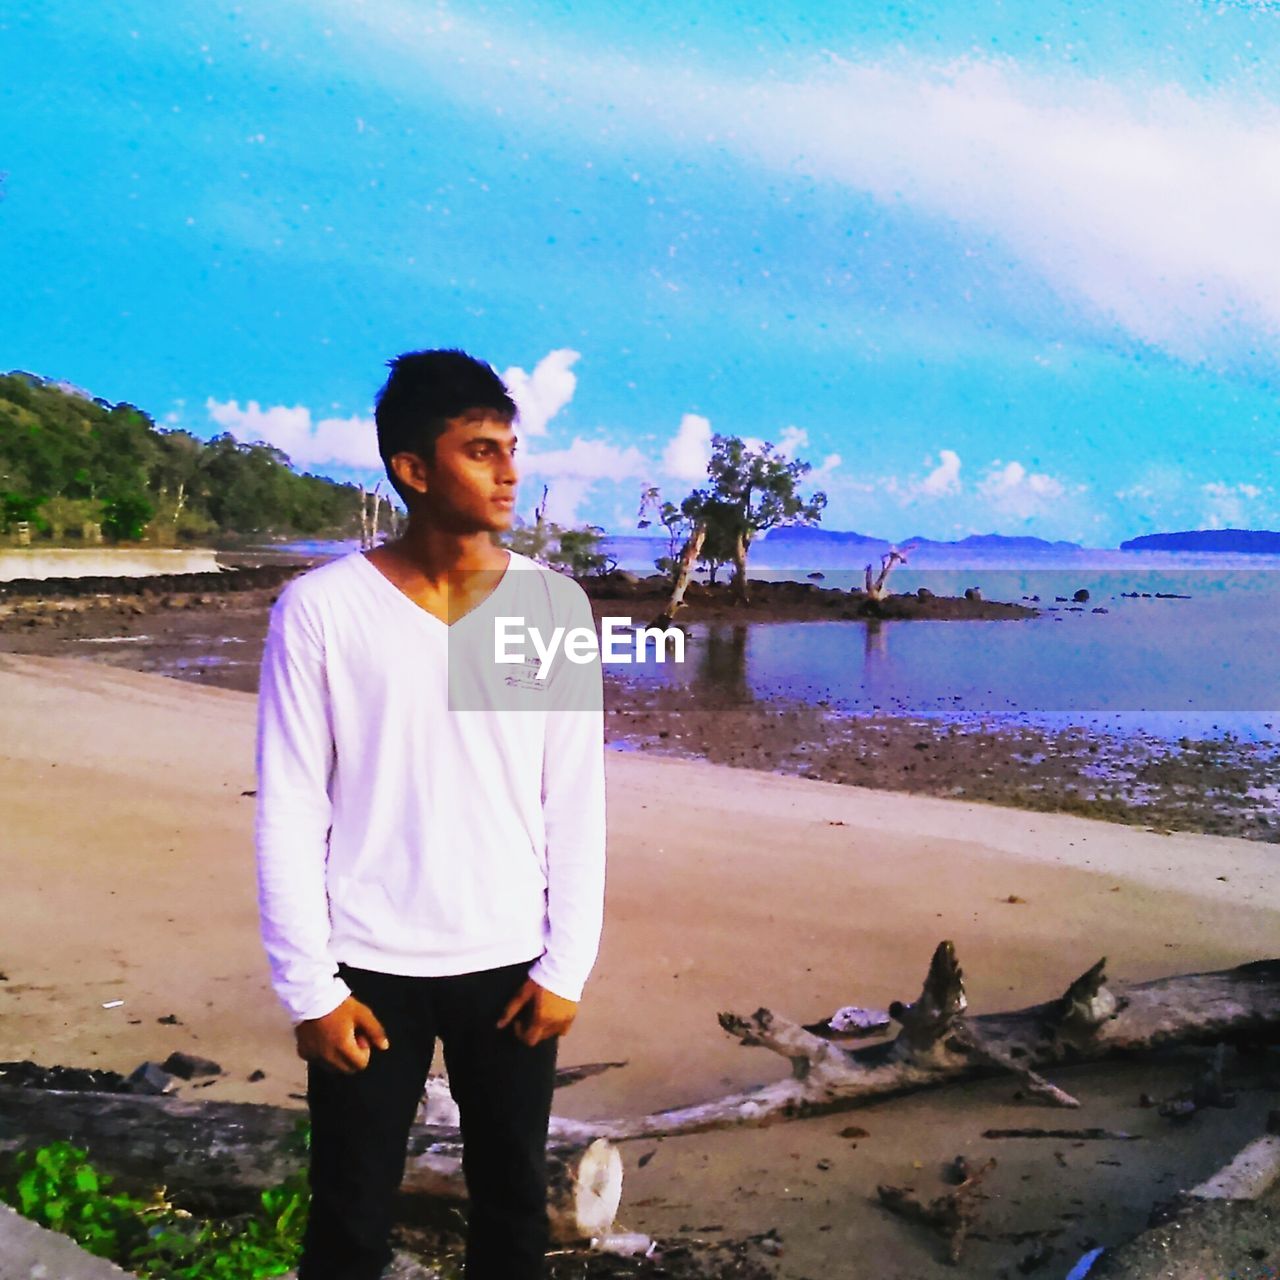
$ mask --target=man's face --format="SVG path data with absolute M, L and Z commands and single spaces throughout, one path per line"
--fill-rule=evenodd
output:
M 420 459 L 415 455 L 400 455 L 416 464 L 411 468 L 415 488 L 425 489 L 422 505 L 431 512 L 434 521 L 458 533 L 508 530 L 513 522 L 518 474 L 514 460 L 517 438 L 510 422 L 481 410 L 448 419 L 445 431 L 436 439 L 433 458 Z

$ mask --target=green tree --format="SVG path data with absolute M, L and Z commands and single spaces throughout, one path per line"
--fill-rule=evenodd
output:
M 574 578 L 593 576 L 611 570 L 616 563 L 602 550 L 607 531 L 598 526 L 588 525 L 571 528 L 553 526 L 558 544 L 550 560 L 553 566 L 563 567 Z
M 132 405 L 122 404 L 113 407 L 90 428 L 95 451 L 89 477 L 92 492 L 88 496 L 144 494 L 151 486 L 153 472 L 161 461 L 161 448 L 158 442 L 158 433 L 150 417 Z
M 612 570 L 617 563 L 602 550 L 607 531 L 598 526 L 590 525 L 567 527 L 546 519 L 548 491 L 545 485 L 532 522 L 518 517 L 512 528 L 498 537 L 498 542 L 511 550 L 536 560 L 540 563 L 564 570 L 574 577 L 587 577 Z
M 701 494 L 694 494 L 685 499 L 682 508 L 693 522 L 705 526 L 705 534 L 698 553 L 697 561 L 707 567 L 709 584 L 715 584 L 719 568 L 734 559 L 739 527 L 738 509 L 728 502 Z
M 666 553 L 655 558 L 654 565 L 659 572 L 667 575 L 675 582 L 680 572 L 681 552 L 693 531 L 695 520 L 693 515 L 669 500 L 663 500 L 658 486 L 648 486 L 642 491 L 636 526 L 641 529 L 651 528 L 655 520 L 665 531 L 667 542 Z
M 717 434 L 712 439 L 712 456 L 708 465 L 709 488 L 696 490 L 686 501 L 705 523 L 708 539 L 716 529 L 716 551 L 728 546 L 735 567 L 734 588 L 736 599 L 745 604 L 749 599 L 747 561 L 751 544 L 757 535 L 782 524 L 817 524 L 828 498 L 820 491 L 807 498 L 800 494 L 799 484 L 812 469 L 811 464 L 786 456 L 769 443 L 750 448 L 740 437 Z
M 117 541 L 141 541 L 146 526 L 156 513 L 151 501 L 144 495 L 135 493 L 116 496 L 105 500 L 102 505 L 102 528 L 105 535 Z
M 25 518 L 59 536 L 75 526 L 68 503 L 112 503 L 116 518 L 108 524 L 125 540 L 140 536 L 162 543 L 220 535 L 296 533 L 343 536 L 352 531 L 360 500 L 355 486 L 295 472 L 285 454 L 264 444 L 243 444 L 226 434 L 206 443 L 185 431 L 161 431 L 145 411 L 128 403 L 114 405 L 26 372 L 0 374 L 0 492 L 13 496 L 0 520 Z M 150 504 L 152 511 L 138 534 L 136 500 Z
M 73 529 L 78 533 L 85 523 L 102 521 L 102 504 L 93 500 L 56 495 L 43 502 L 39 509 L 39 514 L 47 524 L 50 535 L 54 540 L 63 540 L 68 529 Z
M 3 522 L 4 532 L 11 532 L 14 525 L 25 522 L 32 524 L 40 531 L 47 526 L 47 522 L 39 514 L 39 509 L 44 501 L 43 497 L 20 494 L 12 492 L 0 493 L 0 518 Z

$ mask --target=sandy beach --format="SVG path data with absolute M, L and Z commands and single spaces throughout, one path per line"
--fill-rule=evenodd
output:
M 1273 954 L 1280 931 L 1275 850 L 1264 842 L 1198 834 L 1159 834 L 1091 819 L 880 791 L 709 763 L 609 753 L 610 878 L 605 943 L 576 1028 L 562 1047 L 562 1063 L 623 1060 L 629 1064 L 560 1093 L 556 1110 L 579 1117 L 643 1113 L 777 1078 L 785 1065 L 768 1053 L 741 1048 L 717 1028 L 716 1012 L 770 1007 L 807 1022 L 849 1003 L 879 1007 L 916 996 L 932 948 L 944 936 L 956 942 L 974 1010 L 1008 1009 L 1051 997 L 1104 953 L 1112 976 L 1126 981 L 1223 967 Z M 129 1070 L 183 1048 L 218 1060 L 226 1074 L 186 1095 L 299 1105 L 305 1072 L 268 982 L 257 935 L 252 844 L 254 695 L 70 659 L 0 653 L 0 867 L 7 907 L 0 953 L 0 1059 Z M 997 1079 L 881 1103 L 857 1112 L 754 1130 L 628 1144 L 621 1222 L 654 1234 L 746 1235 L 776 1227 L 782 1237 L 781 1276 L 1014 1276 L 1030 1231 L 1045 1231 L 1055 1261 L 1042 1274 L 1061 1275 L 1089 1241 L 1117 1242 L 1141 1227 L 1153 1202 L 1200 1178 L 1257 1131 L 1275 1092 L 1245 1087 L 1239 1106 L 1176 1129 L 1136 1103 L 1143 1092 L 1162 1096 L 1189 1082 L 1199 1059 L 1176 1054 L 1166 1059 L 1056 1073 L 1085 1103 L 1070 1123 L 1124 1128 L 1147 1139 L 1122 1145 L 983 1141 L 987 1126 L 1055 1124 L 1062 1116 L 1014 1099 L 1015 1082 Z M 940 1162 L 959 1153 L 999 1157 L 984 1227 L 959 1270 L 942 1264 L 936 1241 L 873 1205 L 877 1182 L 912 1182 L 936 1195 Z M 852 1124 L 868 1136 L 839 1137 Z

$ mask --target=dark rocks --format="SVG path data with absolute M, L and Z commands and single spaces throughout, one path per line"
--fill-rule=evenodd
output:
M 163 1071 L 186 1080 L 190 1080 L 197 1076 L 215 1076 L 223 1073 L 223 1068 L 214 1061 L 181 1051 L 173 1051 L 163 1064 Z
M 159 1095 L 171 1093 L 175 1087 L 173 1076 L 157 1064 L 149 1061 L 141 1064 L 128 1078 L 129 1092 L 150 1095 Z
M 1072 598 L 1075 603 L 1086 603 L 1090 598 L 1090 594 L 1087 589 L 1081 588 L 1074 593 Z
M 964 594 L 964 598 L 972 602 L 982 601 L 981 590 L 977 587 L 970 587 L 965 589 Z
M 917 589 L 916 595 L 919 600 L 931 600 L 935 597 L 935 593 L 926 587 L 922 586 Z
M 123 1074 L 108 1070 L 67 1067 L 58 1065 L 44 1066 L 28 1060 L 14 1062 L 0 1062 L 0 1084 L 14 1087 L 114 1093 L 131 1091 Z
M 211 589 L 219 593 L 232 593 L 269 588 L 285 582 L 318 562 L 308 560 L 298 563 L 185 574 L 158 574 L 145 577 L 93 576 L 39 579 L 15 579 L 0 583 L 0 599 L 24 596 L 38 596 L 43 598 L 90 597 L 106 593 L 119 594 L 127 590 L 157 594 Z

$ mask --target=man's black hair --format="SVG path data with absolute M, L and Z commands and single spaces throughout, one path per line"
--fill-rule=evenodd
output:
M 500 377 L 490 365 L 456 349 L 412 351 L 387 361 L 391 372 L 376 399 L 375 412 L 378 448 L 392 486 L 408 506 L 409 496 L 403 491 L 391 467 L 390 458 L 400 452 L 413 452 L 428 462 L 434 461 L 435 441 L 446 429 L 447 420 L 476 410 L 510 422 L 515 418 L 518 409 Z

